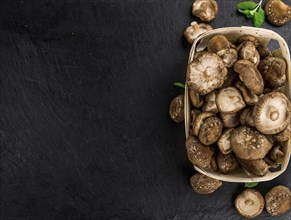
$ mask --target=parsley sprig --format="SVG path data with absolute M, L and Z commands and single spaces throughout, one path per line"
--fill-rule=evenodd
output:
M 249 1 L 242 2 L 237 4 L 237 8 L 239 12 L 243 14 L 248 18 L 250 19 L 251 18 L 253 19 L 253 23 L 255 27 L 261 27 L 265 19 L 265 12 L 261 5 L 262 5 L 262 0 L 260 0 L 260 2 L 256 4 L 255 2 Z

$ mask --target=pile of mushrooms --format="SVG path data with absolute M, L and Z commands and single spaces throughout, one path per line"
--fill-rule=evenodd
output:
M 186 82 L 189 89 L 189 95 L 192 104 L 190 134 L 186 141 L 186 147 L 189 160 L 196 166 L 203 169 L 211 169 L 216 172 L 227 174 L 240 167 L 249 175 L 262 176 L 266 175 L 271 167 L 275 168 L 281 163 L 285 155 L 282 145 L 291 137 L 291 103 L 284 93 L 280 92 L 286 81 L 287 64 L 283 58 L 274 56 L 269 48 L 260 44 L 259 40 L 255 37 L 250 35 L 243 35 L 234 42 L 230 42 L 224 35 L 219 34 L 209 40 L 207 48 L 203 51 L 196 53 L 195 58 L 188 65 Z M 176 108 L 176 111 L 183 111 Z

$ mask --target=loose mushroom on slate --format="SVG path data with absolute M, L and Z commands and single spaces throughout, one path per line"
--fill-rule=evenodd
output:
M 171 101 L 169 109 L 169 113 L 172 120 L 178 123 L 184 121 L 184 95 L 180 95 L 176 97 Z
M 192 7 L 192 13 L 203 21 L 205 22 L 209 22 L 213 20 L 216 16 L 218 12 L 218 6 L 216 1 L 214 0 L 194 0 Z
M 235 207 L 238 213 L 247 218 L 254 218 L 261 214 L 264 208 L 264 199 L 260 192 L 254 189 L 245 189 L 241 194 L 236 197 L 235 202 Z
M 267 16 L 268 21 L 274 25 L 279 26 L 281 26 L 288 22 L 291 18 L 291 6 L 290 6 L 286 4 L 281 0 L 268 0 L 265 6 L 266 18 Z
M 212 193 L 218 189 L 222 184 L 222 182 L 218 180 L 212 178 L 202 174 L 199 173 L 194 175 L 190 178 L 190 183 L 193 190 L 198 193 L 201 194 L 208 194 Z
M 287 128 L 290 122 L 291 114 L 291 106 L 290 102 L 286 96 L 286 95 L 280 92 L 271 92 L 261 97 L 254 107 L 253 116 L 255 126 L 261 133 L 266 134 L 275 134 L 280 132 Z
M 194 21 L 195 22 L 191 22 L 191 25 L 185 29 L 187 30 L 184 31 L 184 35 L 187 40 L 192 45 L 196 38 L 202 34 L 208 31 L 213 29 L 210 25 L 202 23 L 198 24 L 198 23 Z
M 280 216 L 286 214 L 291 208 L 291 194 L 290 190 L 286 187 L 281 185 L 278 185 L 271 189 L 265 196 L 265 207 L 268 213 L 272 216 Z

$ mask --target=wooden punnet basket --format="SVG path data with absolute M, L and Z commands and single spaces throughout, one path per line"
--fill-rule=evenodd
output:
M 204 50 L 207 46 L 208 41 L 214 36 L 218 34 L 222 34 L 226 36 L 229 41 L 233 42 L 242 35 L 247 34 L 253 35 L 259 39 L 262 45 L 267 45 L 271 39 L 277 41 L 280 47 L 274 53 L 275 56 L 281 56 L 286 60 L 287 64 L 287 76 L 285 89 L 285 93 L 287 97 L 291 100 L 291 70 L 290 55 L 288 46 L 284 39 L 279 35 L 273 31 L 261 28 L 245 27 L 228 27 L 226 28 L 221 28 L 209 31 L 203 34 L 196 39 L 192 46 L 189 57 L 189 64 L 193 59 L 195 53 Z M 281 165 L 280 170 L 270 172 L 266 175 L 262 177 L 256 176 L 240 168 L 238 168 L 230 174 L 223 174 L 215 172 L 210 169 L 201 169 L 195 166 L 194 166 L 197 171 L 210 177 L 220 180 L 228 182 L 259 182 L 268 181 L 273 179 L 277 177 L 285 171 L 288 165 L 291 152 L 291 139 L 283 145 L 285 153 L 285 157 Z M 185 90 L 185 129 L 186 139 L 189 135 L 190 127 L 191 120 L 190 119 L 190 97 L 189 99 L 187 84 Z

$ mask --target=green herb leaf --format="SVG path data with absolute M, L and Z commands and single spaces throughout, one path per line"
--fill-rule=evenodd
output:
M 175 82 L 174 85 L 178 87 L 185 88 L 185 84 L 184 84 L 180 82 Z
M 250 1 L 247 1 L 239 3 L 237 5 L 238 10 L 239 9 L 250 9 L 250 10 L 255 8 L 257 5 L 256 3 Z
M 251 15 L 250 14 L 250 10 L 246 9 L 247 10 L 242 9 L 238 9 L 239 12 L 247 16 Z
M 250 188 L 257 186 L 259 183 L 257 182 L 251 182 L 249 183 L 245 183 L 245 186 L 243 187 Z
M 263 9 L 262 10 L 261 12 L 259 9 L 259 12 L 255 12 L 254 16 L 253 21 L 255 27 L 261 27 L 261 26 L 263 23 L 265 19 L 265 13 Z

